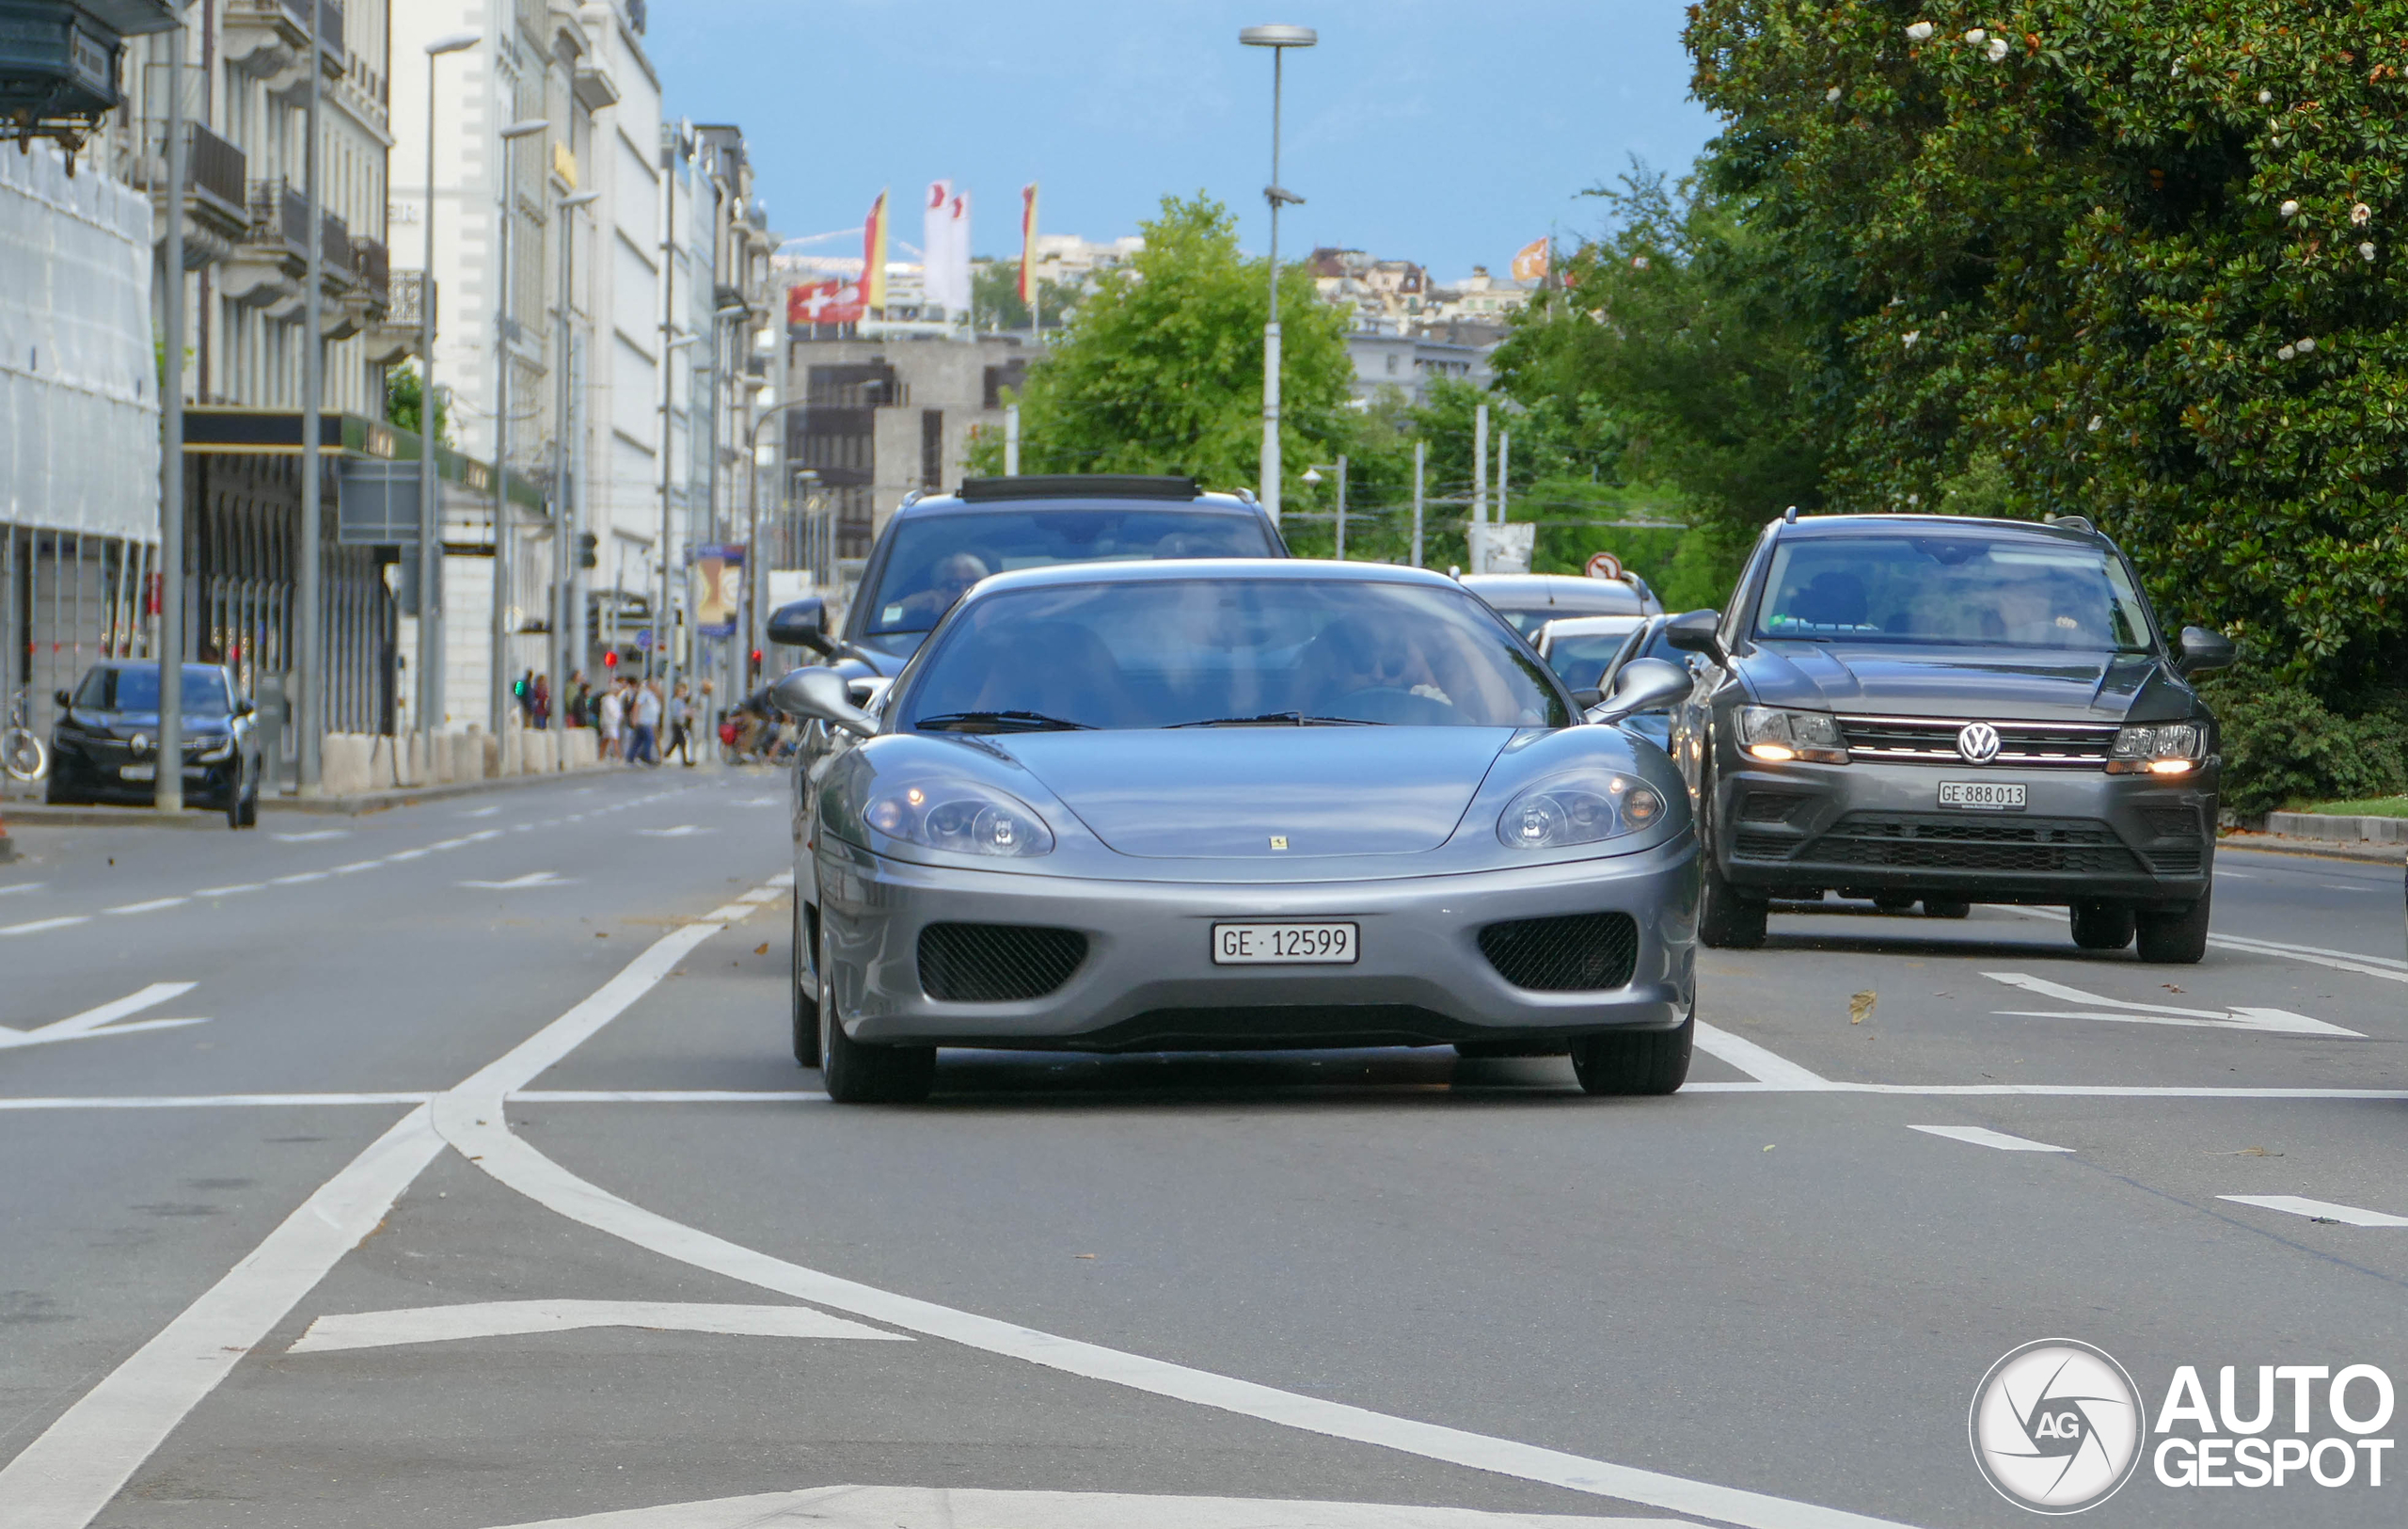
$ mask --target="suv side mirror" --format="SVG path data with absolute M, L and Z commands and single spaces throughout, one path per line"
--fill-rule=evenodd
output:
M 2178 670 L 2185 676 L 2228 667 L 2235 661 L 2236 652 L 2235 645 L 2230 638 L 2208 629 L 2193 626 L 2182 629 L 2178 647 Z
M 237 698 L 233 706 L 233 714 L 237 717 L 247 717 L 253 715 L 257 708 L 249 698 Z
M 1637 714 L 1666 708 L 1690 693 L 1694 678 L 1680 665 L 1659 659 L 1636 659 L 1624 665 L 1609 696 L 1586 713 L 1584 721 L 1594 724 L 1613 723 Z
M 863 738 L 875 735 L 878 724 L 852 703 L 848 678 L 831 667 L 807 667 L 791 672 L 769 688 L 768 701 L 789 716 L 820 721 Z
M 784 645 L 807 647 L 827 657 L 836 656 L 837 645 L 828 636 L 825 600 L 819 596 L 811 596 L 779 608 L 771 615 L 767 625 L 766 635 L 770 642 Z
M 70 691 L 66 689 L 59 689 L 55 692 L 54 698 L 56 705 L 63 709 L 71 709 L 72 703 Z
M 1725 656 L 1717 633 L 1721 613 L 1709 609 L 1685 613 L 1667 621 L 1663 629 L 1665 642 L 1673 649 L 1704 654 L 1719 662 Z

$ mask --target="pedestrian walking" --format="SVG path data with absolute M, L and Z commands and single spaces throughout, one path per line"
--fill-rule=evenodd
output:
M 529 668 L 514 687 L 515 698 L 520 711 L 522 725 L 531 725 L 532 721 L 534 673 Z
M 583 727 L 591 725 L 588 709 L 590 703 L 590 691 L 582 670 L 574 670 L 570 677 L 567 690 L 563 697 L 563 725 L 568 727 Z
M 690 768 L 695 764 L 690 740 L 692 729 L 693 708 L 688 682 L 680 679 L 674 686 L 668 706 L 669 743 L 661 756 L 664 763 L 672 757 L 679 757 L 683 766 Z
M 534 727 L 538 730 L 547 730 L 549 726 L 552 695 L 547 675 L 537 674 L 534 678 L 532 688 L 531 715 Z
M 599 726 L 602 736 L 598 757 L 605 760 L 620 758 L 623 725 L 625 719 L 625 704 L 622 685 L 614 683 L 603 691 L 598 701 Z
M 637 686 L 630 700 L 631 740 L 629 749 L 629 762 L 657 766 L 660 761 L 657 751 L 658 729 L 663 714 L 663 702 L 656 683 L 648 682 Z

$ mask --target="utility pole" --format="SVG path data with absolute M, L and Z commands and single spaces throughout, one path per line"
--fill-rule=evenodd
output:
M 321 627 L 322 576 L 322 423 L 325 344 L 321 313 L 325 242 L 320 181 L 322 28 L 325 8 L 313 3 L 309 6 L 306 102 L 305 197 L 308 243 L 303 339 L 302 500 L 293 666 L 298 672 L 296 717 L 299 740 L 297 793 L 306 798 L 319 795 L 325 691 Z
M 1476 406 L 1474 430 L 1474 484 L 1471 543 L 1467 550 L 1470 568 L 1475 574 L 1486 572 L 1488 405 L 1483 403 Z
M 157 761 L 154 775 L 154 804 L 164 814 L 182 811 L 182 667 L 183 657 L 184 513 L 182 470 L 184 296 L 184 190 L 187 152 L 182 112 L 183 63 L 186 35 L 182 21 L 166 37 L 169 49 L 166 166 L 166 238 L 164 303 L 166 368 L 162 393 L 161 539 L 162 613 L 159 645 L 160 691 Z
M 1004 453 L 1004 476 L 1020 476 L 1021 425 L 1020 406 L 1015 403 L 1006 407 Z
M 657 674 L 663 665 L 667 633 L 672 622 L 673 571 L 673 430 L 674 401 L 675 353 L 694 338 L 674 336 L 676 253 L 675 197 L 679 141 L 678 130 L 672 127 L 662 153 L 664 209 L 661 244 L 662 278 L 660 445 L 660 517 L 657 552 L 659 570 L 658 599 L 652 620 L 652 644 L 646 651 L 644 667 L 648 677 Z
M 1510 518 L 1508 511 L 1510 453 L 1510 430 L 1500 431 L 1497 456 L 1497 521 L 1500 526 Z
M 1336 486 L 1335 556 L 1338 561 L 1346 561 L 1347 492 L 1348 457 L 1345 454 L 1339 454 L 1336 463 Z
M 578 356 L 571 302 L 573 230 L 575 210 L 592 204 L 601 193 L 591 191 L 563 199 L 558 205 L 560 255 L 557 316 L 560 327 L 560 380 L 555 404 L 555 577 L 551 689 L 555 712 L 564 704 L 569 673 L 576 665 L 576 652 L 581 645 L 582 603 L 578 597 L 582 552 L 581 498 L 573 466 L 573 447 L 582 435 L 574 425 L 580 393 L 575 375 Z
M 1424 484 L 1426 454 L 1426 441 L 1416 440 L 1414 450 L 1414 487 L 1411 558 L 1411 566 L 1419 567 L 1424 566 Z
M 1270 244 L 1268 264 L 1269 305 L 1264 335 L 1264 383 L 1259 500 L 1275 525 L 1281 520 L 1282 457 L 1280 437 L 1281 328 L 1279 319 L 1278 217 L 1281 204 L 1304 200 L 1280 185 L 1279 168 L 1284 55 L 1289 47 L 1311 47 L 1317 43 L 1317 33 L 1311 28 L 1282 24 L 1246 27 L 1240 32 L 1241 43 L 1272 48 L 1275 63 L 1272 123 L 1272 176 L 1264 193 L 1270 207 Z
M 454 33 L 436 39 L 426 46 L 429 69 L 426 179 L 420 295 L 420 453 L 418 600 L 418 730 L 431 734 L 444 720 L 441 613 L 437 590 L 440 575 L 439 451 L 434 362 L 436 327 L 435 237 L 436 124 L 436 59 L 477 45 L 481 39 L 476 33 Z

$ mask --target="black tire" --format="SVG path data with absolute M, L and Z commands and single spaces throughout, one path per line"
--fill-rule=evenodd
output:
M 1887 915 L 1904 915 L 1912 911 L 1917 900 L 1910 894 L 1877 894 L 1873 900 L 1876 911 Z
M 258 822 L 259 802 L 259 788 L 255 784 L 248 792 L 242 798 L 235 810 L 234 827 L 244 829 L 256 829 Z
M 822 1082 L 831 1100 L 839 1103 L 908 1103 L 926 1099 L 932 1086 L 935 1059 L 934 1046 L 894 1046 L 857 1042 L 847 1036 L 837 1019 L 824 931 L 819 948 L 817 992 Z
M 2133 942 L 2136 920 L 2134 910 L 2125 904 L 2096 900 L 2081 900 L 2069 905 L 2070 936 L 2079 948 L 2088 950 L 2111 951 L 2123 949 Z
M 2138 958 L 2144 963 L 2163 964 L 2197 964 L 2205 954 L 2210 910 L 2211 896 L 2206 892 L 2187 910 L 2172 913 L 2141 912 L 2135 916 Z
M 1703 944 L 1715 948 L 1752 949 L 1761 948 L 1766 939 L 1768 904 L 1745 899 L 1721 872 L 1708 847 L 1703 850 L 1699 937 Z
M 1593 1095 L 1663 1095 L 1677 1091 L 1685 1084 L 1692 1054 L 1695 1017 L 1692 1011 L 1675 1029 L 1649 1031 L 1611 1031 L 1575 1039 L 1570 1048 L 1576 1074 L 1584 1091 Z
M 807 933 L 809 923 L 801 898 L 796 898 L 791 963 L 791 1007 L 793 1051 L 799 1067 L 816 1070 L 821 1064 L 817 977 L 805 964 L 804 953 L 808 947 Z

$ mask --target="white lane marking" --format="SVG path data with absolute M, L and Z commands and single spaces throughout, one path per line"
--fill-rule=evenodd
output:
M 113 907 L 103 910 L 107 915 L 125 915 L 155 911 L 182 904 L 190 900 L 188 897 L 175 896 Z
M 1934 1136 L 2003 1151 L 2050 1153 L 2071 1153 L 2075 1149 L 2044 1143 L 1976 1126 L 1952 1126 L 1910 1124 L 1909 1129 Z
M 2219 877 L 2237 880 L 2259 880 L 2264 879 L 2261 874 L 2232 871 L 2221 866 L 2214 868 L 2214 874 Z
M 393 852 L 385 857 L 388 861 L 402 862 L 422 857 L 433 852 L 430 847 L 420 847 Z
M 2408 1217 L 2401 1217 L 2290 1195 L 2219 1195 L 2219 1199 L 2288 1213 L 2305 1218 L 2332 1220 L 2354 1226 L 2376 1228 L 2408 1227 Z
M 627 1300 L 539 1299 L 457 1304 L 319 1316 L 287 1352 L 301 1354 L 613 1327 L 756 1336 L 911 1342 L 906 1335 L 878 1330 L 807 1307 Z
M 1697 1020 L 1692 1040 L 1696 1048 L 1747 1074 L 1759 1082 L 1791 1090 L 1811 1091 L 1831 1088 L 1830 1081 L 1749 1040 Z
M 777 889 L 766 887 L 752 889 L 741 895 L 737 900 L 742 902 L 763 904 L 775 900 L 781 894 Z
M 334 868 L 331 874 L 340 875 L 352 874 L 373 868 L 382 862 L 378 860 L 368 860 L 347 864 Z
M 2395 962 L 2387 958 L 2259 940 L 2247 937 L 2210 934 L 2207 942 L 2212 947 L 2255 954 L 2276 955 L 2310 964 L 2398 981 L 2408 981 L 2408 962 Z
M 246 893 L 263 889 L 265 884 L 237 884 L 197 889 L 193 895 L 197 897 L 217 897 Z
M 522 1091 L 508 1095 L 511 1103 L 544 1104 L 584 1103 L 786 1103 L 804 1102 L 824 1103 L 828 1099 L 824 1091 Z
M 425 1104 L 434 1094 L 421 1092 L 246 1094 L 167 1096 L 63 1096 L 0 1098 L 0 1111 L 30 1111 L 225 1107 L 328 1107 Z
M 483 830 L 466 836 L 460 842 L 470 843 L 493 839 L 501 836 L 503 830 L 496 828 Z
M 330 878 L 331 872 L 323 870 L 274 877 L 270 879 L 270 885 L 286 885 L 309 883 Z
M 436 851 L 446 850 L 460 847 L 470 841 L 466 837 L 457 837 L 435 842 L 427 848 Z
M 159 1444 L 338 1261 L 374 1230 L 401 1193 L 442 1148 L 423 1106 L 413 1109 L 306 1201 L 250 1254 L 75 1404 L 0 1472 L 0 1496 L 10 1529 L 80 1529 L 97 1516 Z
M 464 887 L 493 889 L 520 889 L 562 886 L 576 884 L 575 879 L 562 878 L 548 869 L 526 874 L 511 880 L 471 880 L 459 883 Z
M 463 811 L 456 815 L 465 818 L 483 818 L 493 816 L 500 811 L 499 804 L 491 804 Z
M 697 1267 L 895 1327 L 1090 1378 L 1323 1435 L 1759 1529 L 1865 1529 L 1883 1521 L 1371 1411 L 1046 1333 L 868 1286 L 784 1262 L 646 1211 L 570 1174 L 509 1130 L 504 1101 L 595 1033 L 718 927 L 698 923 L 665 935 L 603 990 L 434 1103 L 430 1109 L 443 1138 L 496 1180 L 575 1220 Z
M 789 869 L 769 877 L 766 884 L 770 887 L 791 889 L 795 884 L 795 873 Z
M 780 804 L 783 799 L 773 796 L 759 796 L 736 800 L 732 804 L 750 807 L 773 805 Z
M 47 884 L 33 882 L 0 887 L 0 896 L 5 896 L 34 891 Z
M 641 829 L 634 832 L 642 836 L 672 837 L 692 836 L 717 833 L 718 829 L 690 824 L 681 824 L 667 828 Z
M 758 1529 L 773 1525 L 811 1526 L 815 1529 L 1127 1529 L 1135 1524 L 1149 1529 L 1691 1529 L 1687 1520 L 1512 1513 L 1386 1504 L 880 1486 L 834 1486 L 554 1519 L 502 1529 Z
M 0 937 L 16 936 L 41 932 L 88 921 L 89 916 L 66 916 L 9 926 L 0 927 Z
M 322 829 L 298 833 L 277 833 L 272 836 L 279 842 L 290 843 L 317 842 L 348 836 L 350 831 L 339 829 Z
M 742 920 L 757 910 L 756 905 L 741 902 L 737 902 L 723 905 L 702 916 L 706 919 L 731 923 Z
M 2364 1039 L 2360 1032 L 2279 1009 L 2238 1006 L 2216 1011 L 2112 999 L 2025 974 L 2009 972 L 1984 972 L 1984 977 L 2009 986 L 2064 1001 L 2094 1005 L 2110 1012 L 2090 1011 L 2068 1012 L 2019 1011 L 2001 1011 L 1994 1013 L 2018 1017 L 2074 1018 L 2088 1020 L 2280 1033 L 2316 1034 Z
M 116 1023 L 194 989 L 193 981 L 153 983 L 129 995 L 25 1032 L 0 1026 L 0 1050 L 73 1040 L 206 1023 L 205 1019 L 150 1020 L 125 1024 Z

